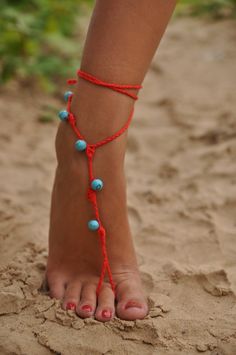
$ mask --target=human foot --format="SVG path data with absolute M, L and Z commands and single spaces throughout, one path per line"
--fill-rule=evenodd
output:
M 127 216 L 125 181 L 123 166 L 126 141 L 126 134 L 96 151 L 94 162 L 94 171 L 96 176 L 102 178 L 105 188 L 97 194 L 101 218 L 107 233 L 107 248 L 113 277 L 116 288 L 116 299 L 109 283 L 105 280 L 98 296 L 95 294 L 102 263 L 102 257 L 97 234 L 88 230 L 87 221 L 94 215 L 86 197 L 88 180 L 86 156 L 76 151 L 74 145 L 76 138 L 69 125 L 62 123 L 59 128 L 56 143 L 58 163 L 52 196 L 51 217 L 49 240 L 49 253 L 46 276 L 51 296 L 62 300 L 62 308 L 67 309 L 74 309 L 82 318 L 94 316 L 97 320 L 104 321 L 110 320 L 115 314 L 122 319 L 132 320 L 144 318 L 148 311 L 146 299 L 143 292 Z M 110 125 L 105 124 L 106 135 L 110 134 L 109 129 L 115 128 Z M 89 129 L 89 122 L 85 123 L 82 119 L 81 123 L 85 125 L 84 130 Z M 95 140 L 97 133 L 90 133 L 90 138 Z

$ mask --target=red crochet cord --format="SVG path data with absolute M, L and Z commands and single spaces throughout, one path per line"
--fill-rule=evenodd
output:
M 86 149 L 86 153 L 88 161 L 89 182 L 89 186 L 87 194 L 88 199 L 91 203 L 94 211 L 95 216 L 99 224 L 98 234 L 100 238 L 101 248 L 102 250 L 103 260 L 102 268 L 96 292 L 98 296 L 99 293 L 107 270 L 108 277 L 111 287 L 115 294 L 115 287 L 109 262 L 108 257 L 106 245 L 106 231 L 101 221 L 99 211 L 97 200 L 96 192 L 90 187 L 92 182 L 94 178 L 93 171 L 93 160 L 96 149 L 110 142 L 118 137 L 127 130 L 131 121 L 133 114 L 134 110 L 133 108 L 125 124 L 122 128 L 112 135 L 94 144 L 87 143 Z M 112 83 L 108 83 L 104 81 L 97 78 L 96 77 L 81 70 L 77 71 L 78 76 L 87 81 L 93 84 L 111 89 L 119 93 L 126 95 L 134 100 L 138 99 L 137 95 L 129 92 L 128 90 L 133 89 L 139 89 L 143 87 L 140 85 L 124 85 Z M 79 139 L 85 140 L 79 129 L 76 125 L 76 120 L 71 110 L 72 94 L 68 99 L 67 110 L 69 114 L 68 120 L 73 130 Z M 70 86 L 77 83 L 77 79 L 71 79 L 67 81 Z

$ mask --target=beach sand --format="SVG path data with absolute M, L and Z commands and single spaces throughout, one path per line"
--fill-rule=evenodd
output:
M 65 312 L 60 307 L 60 303 L 38 292 L 46 265 L 50 198 L 55 166 L 54 138 L 58 124 L 57 120 L 47 123 L 42 123 L 42 112 L 47 105 L 60 109 L 65 104 L 61 101 L 11 85 L 1 93 L 0 106 L 1 117 L 0 154 L 1 201 L 0 214 L 1 245 L 0 260 L 1 267 L 0 296 L 0 354 L 46 355 L 51 354 L 74 355 L 126 354 L 189 355 L 201 353 L 215 355 L 236 355 L 236 116 L 235 85 L 236 71 L 235 22 L 228 20 L 210 23 L 203 20 L 179 19 L 171 23 L 146 78 L 129 132 L 128 150 L 126 159 L 129 212 L 143 283 L 149 295 L 150 314 L 143 320 L 133 321 L 122 321 L 117 318 L 105 324 L 92 319 L 81 320 L 71 311 Z

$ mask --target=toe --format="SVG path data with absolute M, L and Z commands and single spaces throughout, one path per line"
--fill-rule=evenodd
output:
M 95 314 L 94 313 L 96 308 L 96 285 L 91 283 L 85 283 L 82 288 L 80 301 L 78 305 L 77 310 L 78 315 L 82 318 L 86 318 L 90 317 Z
M 62 305 L 62 308 L 66 310 L 76 310 L 77 306 L 79 302 L 81 290 L 81 282 L 77 280 L 75 280 L 70 282 L 69 282 L 65 291 L 64 297 Z
M 49 293 L 50 297 L 58 299 L 62 299 L 64 295 L 65 291 L 65 283 L 63 279 L 58 276 L 51 276 L 53 277 L 48 277 L 48 281 L 47 281 L 49 289 Z
M 40 292 L 44 294 L 48 294 L 49 292 L 49 287 L 46 275 L 45 275 L 41 284 L 38 290 Z
M 95 315 L 95 318 L 100 321 L 104 322 L 108 321 L 114 317 L 115 311 L 114 303 L 115 299 L 114 294 L 110 286 L 111 285 L 104 285 L 101 289 L 99 294 L 98 297 L 98 304 Z
M 143 319 L 147 315 L 148 311 L 147 301 L 139 286 L 133 285 L 129 282 L 125 282 L 117 288 L 118 302 L 116 307 L 116 311 L 119 318 L 126 320 L 130 320 Z

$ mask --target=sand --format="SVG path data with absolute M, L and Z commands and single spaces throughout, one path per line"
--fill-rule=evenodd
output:
M 12 85 L 1 93 L 0 105 L 1 119 L 0 150 L 1 203 L 0 212 L 1 245 L 0 330 L 0 354 L 15 354 L 36 355 L 59 354 L 67 355 L 80 354 L 96 355 L 101 354 L 127 355 L 175 354 L 188 355 L 201 353 L 215 355 L 236 355 L 236 122 L 235 85 L 236 71 L 235 22 L 229 20 L 213 23 L 190 19 L 178 19 L 171 24 L 147 75 L 129 134 L 129 141 L 126 161 L 128 185 L 128 200 L 130 219 L 135 241 L 143 283 L 149 295 L 150 313 L 143 321 L 122 321 L 117 318 L 110 322 L 103 324 L 93 319 L 82 320 L 72 313 L 61 310 L 59 302 L 38 292 L 44 272 L 47 254 L 47 240 L 50 197 L 55 165 L 54 138 L 58 122 L 43 123 L 38 120 L 45 104 L 57 108 L 63 107 L 62 101 L 28 91 Z

